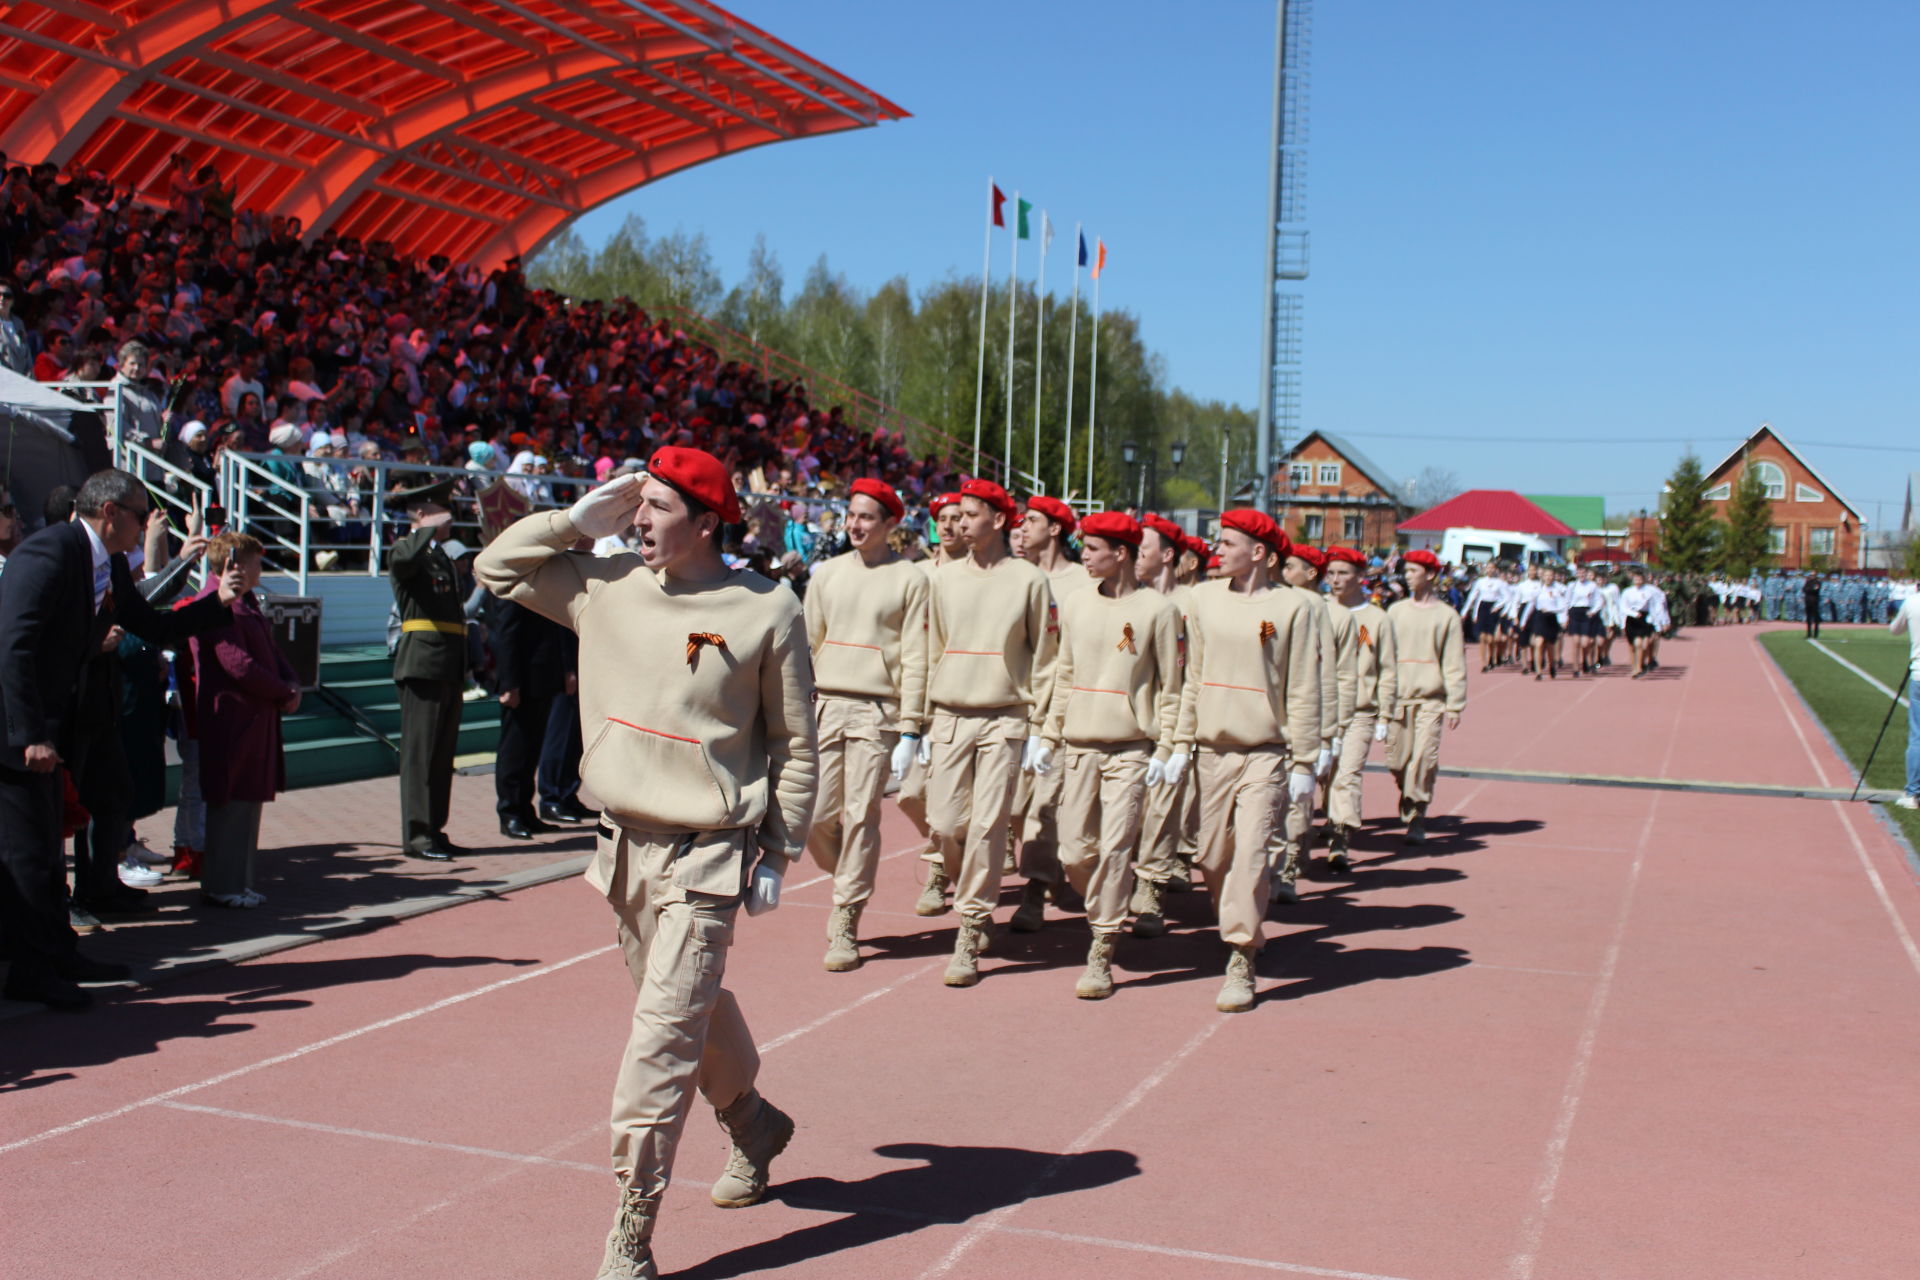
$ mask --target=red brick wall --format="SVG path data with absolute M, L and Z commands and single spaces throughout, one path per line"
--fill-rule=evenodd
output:
M 1291 537 L 1299 535 L 1304 519 L 1311 514 L 1323 517 L 1320 545 L 1353 543 L 1366 548 L 1394 546 L 1397 525 L 1408 514 L 1395 504 L 1359 501 L 1385 496 L 1379 486 L 1323 438 L 1311 437 L 1290 456 L 1289 464 L 1306 464 L 1311 470 L 1303 483 L 1290 484 L 1290 470 L 1284 466 L 1276 477 L 1276 500 L 1286 508 L 1285 528 Z M 1320 483 L 1321 464 L 1338 464 L 1340 469 L 1338 482 Z M 1347 538 L 1345 530 L 1348 515 L 1359 516 L 1363 532 L 1359 538 Z
M 1709 489 L 1724 483 L 1736 487 L 1746 466 L 1759 462 L 1773 463 L 1784 473 L 1785 495 L 1772 503 L 1772 523 L 1785 532 L 1785 549 L 1772 560 L 1773 567 L 1795 569 L 1806 567 L 1815 553 L 1814 543 L 1823 531 L 1831 531 L 1832 546 L 1829 563 L 1832 567 L 1851 570 L 1859 567 L 1860 522 L 1829 489 L 1770 432 L 1762 432 L 1742 454 L 1736 456 L 1707 479 Z M 1796 495 L 1800 485 L 1819 492 L 1819 501 L 1799 501 Z M 1711 502 L 1716 517 L 1726 519 L 1728 502 L 1723 499 Z

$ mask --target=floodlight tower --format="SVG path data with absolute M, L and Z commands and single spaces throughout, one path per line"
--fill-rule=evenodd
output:
M 1255 457 L 1254 504 L 1262 510 L 1273 509 L 1272 481 L 1277 460 L 1286 458 L 1287 446 L 1299 424 L 1302 295 L 1283 292 L 1283 282 L 1304 280 L 1308 273 L 1308 231 L 1298 225 L 1305 220 L 1308 65 L 1311 0 L 1277 0 L 1270 162 L 1269 204 L 1267 212 L 1260 368 L 1262 375 Z M 1282 491 L 1280 507 L 1283 524 L 1290 486 Z

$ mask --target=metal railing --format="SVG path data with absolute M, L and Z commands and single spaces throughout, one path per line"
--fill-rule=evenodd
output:
M 227 449 L 219 455 L 219 489 L 228 499 L 230 527 L 248 532 L 264 544 L 265 560 L 292 578 L 299 594 L 307 593 L 307 573 L 311 564 L 312 494 L 270 469 L 258 455 L 245 455 Z M 285 455 L 267 455 L 283 463 L 293 461 Z

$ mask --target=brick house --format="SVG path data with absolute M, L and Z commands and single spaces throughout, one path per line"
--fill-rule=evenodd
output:
M 1706 496 L 1717 519 L 1726 519 L 1733 488 L 1748 467 L 1757 471 L 1773 502 L 1772 568 L 1805 569 L 1818 557 L 1831 569 L 1858 570 L 1863 529 L 1860 514 L 1768 424 L 1764 424 L 1708 473 Z
M 1410 511 L 1393 487 L 1386 472 L 1342 438 L 1319 430 L 1306 435 L 1289 453 L 1285 470 L 1275 476 L 1275 510 L 1284 512 L 1283 526 L 1289 534 L 1316 545 L 1346 545 L 1369 549 L 1393 546 L 1396 527 Z

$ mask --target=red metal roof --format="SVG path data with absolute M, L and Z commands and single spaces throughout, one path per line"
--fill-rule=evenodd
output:
M 174 153 L 239 182 L 236 205 L 299 217 L 308 233 L 330 226 L 339 234 L 392 241 L 403 254 L 439 253 L 485 266 L 531 250 L 579 214 L 619 194 L 683 168 L 759 145 L 877 124 L 906 115 L 900 107 L 704 0 L 23 0 L 0 7 L 0 148 L 13 163 L 76 162 L 163 204 Z
M 1504 490 L 1470 490 L 1413 517 L 1396 526 L 1400 532 L 1440 532 L 1451 528 L 1466 527 L 1554 537 L 1574 537 L 1575 531 L 1517 492 Z

